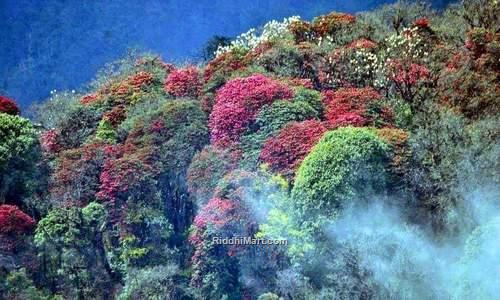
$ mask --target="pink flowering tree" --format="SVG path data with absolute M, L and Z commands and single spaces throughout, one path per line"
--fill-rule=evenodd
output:
M 201 88 L 201 83 L 199 71 L 195 66 L 190 66 L 182 69 L 176 69 L 169 73 L 166 78 L 164 87 L 166 92 L 176 97 L 196 97 L 199 95 Z
M 269 104 L 278 99 L 289 99 L 293 97 L 293 93 L 291 89 L 277 81 L 260 74 L 257 74 L 246 78 L 238 78 L 230 81 L 223 86 L 217 93 L 215 105 L 210 116 L 209 125 L 212 143 L 219 145 L 227 145 L 233 143 L 238 142 L 241 136 L 255 120 L 257 113 L 264 105 Z

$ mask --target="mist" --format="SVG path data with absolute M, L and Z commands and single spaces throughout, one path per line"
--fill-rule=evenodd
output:
M 464 231 L 459 235 L 443 242 L 417 225 L 409 224 L 398 209 L 388 206 L 378 199 L 369 205 L 348 207 L 343 213 L 342 217 L 327 228 L 329 237 L 356 250 L 360 259 L 361 266 L 370 272 L 376 282 L 388 292 L 391 298 L 408 299 L 493 299 L 500 294 L 500 211 L 498 206 L 490 202 L 494 191 L 491 187 L 476 189 L 473 194 L 463 195 L 471 214 L 463 215 L 453 212 L 455 218 L 460 219 L 469 224 L 471 216 L 475 224 L 474 230 Z M 464 228 L 469 227 L 464 223 Z

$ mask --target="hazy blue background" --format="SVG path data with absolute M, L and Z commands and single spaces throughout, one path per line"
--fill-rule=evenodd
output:
M 130 47 L 159 52 L 165 60 L 172 60 L 180 62 L 193 59 L 199 52 L 204 43 L 214 34 L 234 36 L 248 29 L 262 24 L 271 19 L 281 19 L 287 16 L 298 15 L 305 19 L 310 19 L 317 15 L 334 10 L 346 12 L 355 12 L 370 9 L 391 0 L 343 0 L 339 1 L 327 0 L 138 0 L 134 1 L 116 0 L 0 0 L 0 94 L 5 94 L 17 100 L 24 108 L 31 102 L 47 98 L 51 89 L 76 89 L 93 78 L 96 71 L 106 63 L 123 56 Z M 433 0 L 433 6 L 437 8 L 444 6 L 449 0 Z

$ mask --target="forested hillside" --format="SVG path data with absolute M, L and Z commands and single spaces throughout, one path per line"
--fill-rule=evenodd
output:
M 500 294 L 500 191 L 499 187 L 500 5 L 496 0 L 467 0 L 439 14 L 420 4 L 395 4 L 357 15 L 334 12 L 306 21 L 294 16 L 247 31 L 216 51 L 214 59 L 203 65 L 173 65 L 154 54 L 130 55 L 105 67 L 91 84 L 77 91 L 53 92 L 51 98 L 22 114 L 14 100 L 0 96 L 0 299 L 497 299 Z M 281 244 L 223 244 L 218 240 L 244 236 L 259 241 L 287 241 Z

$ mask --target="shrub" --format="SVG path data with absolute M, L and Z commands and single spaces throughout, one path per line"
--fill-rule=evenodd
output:
M 326 133 L 323 137 L 304 160 L 298 169 L 292 193 L 296 206 L 308 217 L 312 217 L 320 215 L 327 216 L 334 216 L 338 210 L 353 201 L 362 201 L 384 190 L 384 167 L 387 155 L 387 145 L 380 140 L 372 129 L 362 128 L 345 127 Z
M 165 91 L 170 94 L 176 97 L 196 97 L 200 94 L 201 84 L 199 77 L 200 76 L 197 68 L 193 66 L 190 66 L 183 69 L 174 70 L 168 74 L 165 83 Z
M 322 102 L 322 98 L 320 92 L 317 91 L 309 88 L 299 87 L 295 89 L 295 94 L 293 100 L 295 101 L 299 101 L 308 103 L 316 112 L 317 113 L 316 118 L 322 118 L 324 111 L 324 106 Z
M 318 121 L 312 120 L 298 123 L 294 122 L 289 124 L 280 131 L 277 136 L 271 138 L 266 141 L 260 154 L 260 160 L 268 164 L 272 171 L 280 173 L 290 179 L 293 175 L 303 159 L 327 129 Z
M 12 115 L 17 115 L 21 112 L 20 111 L 16 103 L 11 99 L 5 96 L 1 96 L 0 94 L 0 113 L 4 113 Z
M 278 82 L 259 74 L 244 78 L 239 78 L 230 81 L 217 92 L 216 102 L 210 116 L 209 125 L 211 132 L 211 138 L 213 143 L 220 145 L 228 144 L 238 142 L 241 134 L 245 132 L 250 124 L 254 121 L 259 109 L 263 106 L 279 99 L 290 99 L 293 95 L 292 91 L 287 87 Z
M 20 210 L 17 206 L 11 205 L 0 205 L 0 234 L 22 234 L 30 232 L 34 228 L 35 222 L 31 217 Z

